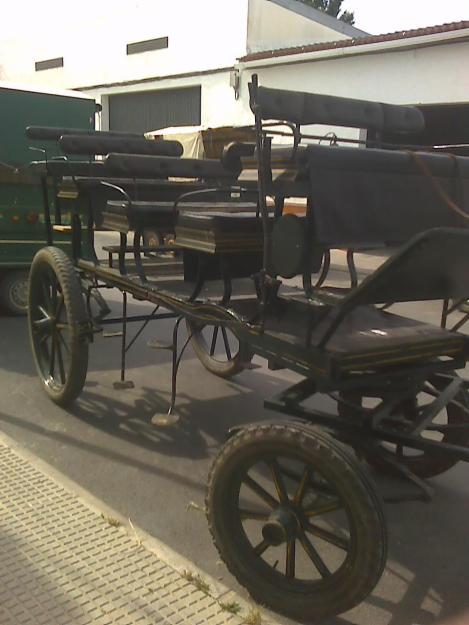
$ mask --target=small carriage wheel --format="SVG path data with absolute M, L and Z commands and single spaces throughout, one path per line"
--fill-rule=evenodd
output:
M 375 488 L 363 468 L 341 444 L 316 428 L 295 425 L 265 424 L 246 427 L 227 442 L 214 462 L 209 477 L 206 505 L 207 515 L 212 536 L 222 558 L 231 572 L 258 602 L 290 617 L 302 620 L 323 618 L 348 610 L 362 601 L 369 595 L 382 575 L 387 553 L 387 533 L 382 507 Z
M 28 271 L 23 270 L 9 271 L 3 278 L 0 278 L 0 302 L 8 314 L 15 315 L 23 315 L 27 314 Z
M 223 378 L 229 378 L 241 372 L 252 361 L 253 353 L 247 345 L 247 344 L 237 338 L 229 329 L 222 326 L 210 324 L 199 324 L 192 321 L 186 320 L 188 332 L 192 337 L 191 342 L 194 350 L 197 356 L 205 368 L 212 373 Z
M 385 461 L 386 457 L 403 465 L 420 478 L 429 478 L 434 477 L 451 469 L 459 461 L 447 456 L 413 449 L 400 445 L 388 445 L 380 447 L 380 455 L 367 455 L 367 460 L 372 467 L 383 473 L 393 473 L 394 471 L 391 465 Z M 439 414 L 437 424 L 455 426 L 469 424 L 469 405 L 466 391 L 462 388 L 460 392 Z M 418 403 L 426 402 L 425 395 L 433 398 L 440 394 L 454 378 L 448 376 L 435 374 L 428 379 L 425 386 L 426 390 L 416 398 L 407 402 L 403 405 L 401 410 L 405 418 L 409 421 L 415 420 Z M 469 427 L 450 429 L 442 434 L 432 433 L 431 437 L 444 443 L 465 446 L 469 446 Z M 354 392 L 342 396 L 349 403 L 354 403 L 361 407 L 363 401 L 363 396 Z M 353 409 L 343 404 L 339 404 L 339 415 L 348 417 Z M 428 430 L 421 433 L 428 436 Z
M 79 278 L 71 261 L 62 250 L 52 247 L 47 247 L 40 250 L 34 257 L 30 271 L 28 308 L 30 341 L 37 370 L 45 391 L 55 403 L 64 406 L 72 402 L 80 393 L 85 382 L 88 362 L 88 338 L 85 333 L 88 317 Z
M 152 229 L 145 228 L 143 231 L 143 246 L 151 248 L 155 250 L 155 251 L 164 244 L 164 239 L 163 235 L 159 231 Z M 146 251 L 145 254 L 146 256 L 151 255 L 151 252 Z

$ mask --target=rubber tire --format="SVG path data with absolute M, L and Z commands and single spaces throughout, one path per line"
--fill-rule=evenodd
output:
M 241 585 L 246 587 L 255 601 L 289 617 L 302 621 L 325 618 L 348 610 L 360 603 L 370 594 L 382 575 L 387 555 L 387 531 L 382 505 L 372 482 L 365 471 L 344 446 L 319 429 L 308 426 L 303 427 L 291 424 L 264 424 L 247 427 L 231 438 L 222 448 L 212 467 L 209 475 L 206 500 L 207 517 L 212 537 L 222 559 Z M 273 449 L 298 450 L 314 464 L 319 466 L 323 476 L 334 482 L 348 506 L 354 512 L 357 546 L 349 565 L 338 570 L 336 583 L 328 588 L 321 588 L 315 593 L 282 588 L 263 577 L 263 568 L 252 553 L 232 530 L 234 517 L 230 512 L 230 493 L 233 477 L 242 463 L 256 456 L 261 460 L 263 453 Z
M 12 298 L 12 289 L 19 283 L 25 283 L 27 286 L 28 280 L 28 272 L 20 270 L 6 272 L 0 280 L 0 302 L 3 308 L 9 315 L 22 316 L 27 314 L 28 308 L 26 299 L 25 305 L 22 306 Z
M 246 343 L 239 341 L 239 350 L 235 357 L 225 363 L 217 361 L 209 355 L 204 345 L 200 340 L 193 322 L 186 319 L 186 325 L 189 336 L 192 333 L 191 342 L 192 348 L 205 369 L 216 376 L 227 379 L 232 377 L 243 371 L 250 363 L 254 354 L 252 350 L 248 347 Z
M 454 467 L 460 461 L 447 456 L 422 452 L 420 455 L 403 457 L 401 463 L 419 478 L 426 479 L 432 478 L 444 473 Z M 443 440 L 444 442 L 461 446 L 469 446 L 469 429 L 461 431 L 450 431 L 444 434 Z M 469 419 L 467 414 L 456 405 L 450 403 L 447 407 L 448 422 L 451 424 L 467 423 Z M 384 475 L 395 475 L 395 470 L 389 464 L 381 460 L 379 456 L 366 456 L 366 460 L 375 470 Z M 361 396 L 352 394 L 346 399 L 355 403 L 362 400 Z M 465 401 L 465 397 L 456 397 L 464 405 Z M 387 451 L 390 454 L 395 460 L 396 456 L 392 451 Z M 463 389 L 460 393 L 464 393 Z
M 29 313 L 28 318 L 31 347 L 37 371 L 44 389 L 48 396 L 57 404 L 64 407 L 69 405 L 78 397 L 85 383 L 88 365 L 89 339 L 83 333 L 81 329 L 88 321 L 88 316 L 79 278 L 70 258 L 60 249 L 53 247 L 45 247 L 37 252 L 31 264 L 29 284 Z M 35 280 L 46 267 L 50 267 L 55 274 L 60 285 L 64 296 L 64 306 L 70 331 L 69 355 L 70 365 L 65 383 L 61 389 L 53 389 L 46 382 L 42 373 L 40 361 L 36 352 L 33 336 L 31 309 L 31 292 Z

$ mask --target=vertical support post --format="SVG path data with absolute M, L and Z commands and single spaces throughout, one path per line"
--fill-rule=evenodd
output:
M 50 246 L 53 244 L 52 226 L 51 221 L 49 201 L 48 186 L 48 176 L 41 176 L 41 186 L 43 201 L 44 211 L 44 215 L 46 227 L 46 235 L 47 245 Z
M 269 271 L 270 265 L 270 241 L 269 218 L 267 210 L 265 168 L 266 168 L 264 151 L 265 145 L 265 139 L 263 135 L 262 121 L 262 117 L 259 105 L 257 101 L 258 93 L 258 77 L 255 73 L 252 77 L 252 82 L 250 91 L 251 105 L 255 119 L 256 142 L 258 173 L 259 206 L 261 213 L 263 228 L 264 241 L 263 250 L 263 273 L 265 274 Z
M 124 290 L 123 295 L 123 321 L 122 332 L 121 355 L 121 382 L 125 382 L 125 370 L 126 348 L 127 321 L 127 294 Z

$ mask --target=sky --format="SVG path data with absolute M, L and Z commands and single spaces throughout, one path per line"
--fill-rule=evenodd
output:
M 355 15 L 355 26 L 372 34 L 378 34 L 436 25 L 456 21 L 469 20 L 469 0 L 344 0 L 342 8 L 354 11 Z

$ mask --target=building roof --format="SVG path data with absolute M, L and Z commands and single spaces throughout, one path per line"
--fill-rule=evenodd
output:
M 469 29 L 469 21 L 459 21 L 445 24 L 422 28 L 395 32 L 386 34 L 357 37 L 350 39 L 342 39 L 337 41 L 325 42 L 307 45 L 264 51 L 249 54 L 239 59 L 242 62 L 286 56 L 339 48 L 347 48 L 360 46 L 370 44 L 403 40 L 437 34 L 442 34 L 460 30 Z
M 87 99 L 94 99 L 93 97 L 79 91 L 70 89 L 61 89 L 51 88 L 41 85 L 36 85 L 23 83 L 19 83 L 7 81 L 0 81 L 0 90 L 21 91 L 51 95 Z
M 349 24 L 329 15 L 323 11 L 318 10 L 298 0 L 268 0 L 270 2 L 320 24 L 330 29 L 343 34 L 349 37 L 357 37 L 366 36 L 370 33 L 359 29 L 356 26 Z

